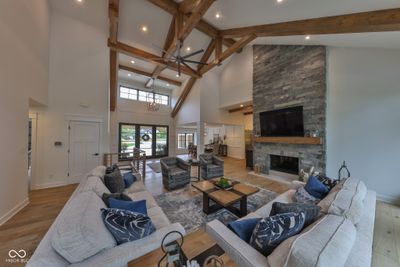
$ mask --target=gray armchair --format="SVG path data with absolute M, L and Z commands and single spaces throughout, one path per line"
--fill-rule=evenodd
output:
M 222 177 L 224 174 L 224 161 L 215 156 L 211 154 L 203 154 L 199 156 L 199 157 L 201 169 L 201 177 L 206 180 L 218 177 Z
M 182 159 L 175 157 L 167 157 L 169 158 L 164 158 L 160 160 L 162 171 L 163 183 L 164 187 L 168 190 L 172 190 L 183 187 L 190 183 L 190 165 Z

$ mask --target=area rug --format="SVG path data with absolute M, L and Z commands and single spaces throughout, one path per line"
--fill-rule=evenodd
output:
M 153 163 L 148 163 L 147 166 L 148 166 L 156 173 L 161 173 L 161 166 L 160 162 L 151 162 Z
M 236 215 L 225 209 L 222 209 L 214 213 L 207 215 L 202 211 L 202 193 L 201 193 L 189 185 L 185 188 L 171 192 L 164 193 L 155 197 L 155 200 L 162 209 L 172 224 L 173 223 L 179 222 L 185 229 L 188 233 L 193 232 L 212 220 L 217 219 L 226 225 L 230 222 L 239 219 Z M 260 188 L 260 191 L 253 195 L 248 197 L 248 211 L 249 213 L 254 211 L 266 204 L 275 198 L 277 194 L 273 192 Z

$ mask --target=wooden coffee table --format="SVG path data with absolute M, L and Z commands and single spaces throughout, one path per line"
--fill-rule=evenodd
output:
M 209 214 L 217 211 L 223 208 L 227 209 L 235 214 L 240 217 L 247 216 L 247 197 L 259 191 L 260 189 L 246 185 L 239 182 L 233 182 L 233 188 L 229 190 L 224 190 L 214 185 L 212 181 L 202 181 L 197 183 L 193 183 L 192 186 L 198 190 L 203 193 L 203 213 Z M 240 202 L 239 208 L 235 208 L 234 204 Z M 211 200 L 216 204 L 211 204 Z

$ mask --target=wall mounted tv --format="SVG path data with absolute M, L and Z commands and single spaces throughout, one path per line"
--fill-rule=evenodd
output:
M 261 136 L 266 137 L 275 137 L 298 136 L 304 136 L 303 113 L 303 106 L 294 107 L 276 110 L 261 112 L 260 115 L 260 122 Z

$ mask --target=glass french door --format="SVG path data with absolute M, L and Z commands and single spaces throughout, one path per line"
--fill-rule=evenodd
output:
M 169 130 L 168 126 L 135 124 L 120 123 L 119 128 L 119 149 L 120 153 L 125 153 L 129 159 L 133 156 L 133 148 L 138 148 L 145 151 L 147 157 L 150 158 L 163 157 L 168 156 L 168 152 Z

